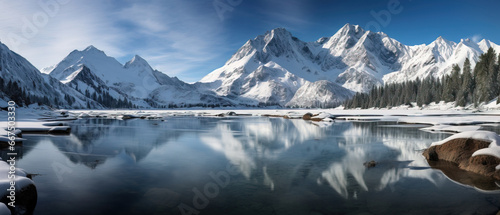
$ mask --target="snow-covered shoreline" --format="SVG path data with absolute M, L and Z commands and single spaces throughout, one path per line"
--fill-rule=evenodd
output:
M 255 116 L 282 117 L 294 119 L 299 118 L 308 113 L 323 118 L 327 117 L 338 120 L 357 121 L 387 121 L 408 124 L 419 124 L 430 125 L 423 130 L 434 132 L 459 132 L 477 130 L 482 126 L 500 126 L 500 110 L 493 110 L 478 112 L 471 110 L 449 109 L 444 110 L 434 109 L 401 108 L 389 109 L 366 109 L 354 110 L 332 109 L 240 109 L 236 108 L 218 109 L 197 109 L 139 110 L 53 110 L 30 108 L 18 108 L 16 112 L 16 128 L 26 132 L 36 132 L 67 131 L 68 127 L 64 121 L 73 120 L 80 118 L 89 118 L 98 117 L 116 119 L 141 118 L 150 119 L 168 119 L 168 117 L 190 116 L 199 117 L 210 117 Z M 7 117 L 7 111 L 0 111 L 0 127 L 6 127 Z
M 152 116 L 161 116 L 165 117 L 172 116 L 220 116 L 232 112 L 237 115 L 254 116 L 301 116 L 307 113 L 318 115 L 324 113 L 328 114 L 340 120 L 375 121 L 381 120 L 384 121 L 392 121 L 404 123 L 424 124 L 435 125 L 443 124 L 456 125 L 471 125 L 491 123 L 500 123 L 500 110 L 496 110 L 481 112 L 475 112 L 471 110 L 431 110 L 409 109 L 369 109 L 353 110 L 331 109 L 229 109 L 190 109 L 180 110 L 176 109 L 164 110 L 68 110 L 67 112 L 72 116 L 76 117 L 80 116 L 87 117 L 102 117 L 115 118 L 119 116 L 127 115 L 139 117 Z

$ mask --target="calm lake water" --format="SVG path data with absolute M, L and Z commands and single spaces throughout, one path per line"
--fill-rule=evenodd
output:
M 451 181 L 439 170 L 431 169 L 421 154 L 432 142 L 446 138 L 449 134 L 434 134 L 420 131 L 418 126 L 406 126 L 385 122 L 350 122 L 338 121 L 330 125 L 322 124 L 318 125 L 307 121 L 260 117 L 222 118 L 183 117 L 170 118 L 166 121 L 94 119 L 83 119 L 73 122 L 70 136 L 24 135 L 28 140 L 21 149 L 23 154 L 17 166 L 30 172 L 41 174 L 33 178 L 38 190 L 37 215 L 74 214 L 187 214 L 331 214 L 494 214 L 500 210 L 500 194 L 496 192 L 486 192 Z M 373 159 L 378 164 L 372 168 L 367 168 L 362 164 Z

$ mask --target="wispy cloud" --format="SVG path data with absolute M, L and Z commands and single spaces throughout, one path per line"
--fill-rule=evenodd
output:
M 176 0 L 164 1 L 158 0 L 134 1 L 130 0 L 120 1 L 116 0 L 106 1 L 82 1 L 68 0 L 67 4 L 48 7 L 25 1 L 11 1 L 3 0 L 0 15 L 0 40 L 14 50 L 24 56 L 40 69 L 57 63 L 74 49 L 83 49 L 89 45 L 93 45 L 123 62 L 135 54 L 140 54 L 156 68 L 170 75 L 179 75 L 189 77 L 188 71 L 204 65 L 217 57 L 216 50 L 224 40 L 222 33 L 222 25 L 215 12 L 204 7 L 211 2 Z M 22 35 L 27 26 L 41 20 L 45 22 L 44 17 L 47 17 L 46 24 L 35 26 L 37 33 L 28 38 Z M 22 42 L 11 39 L 13 34 L 23 38 Z
M 476 43 L 480 42 L 481 41 L 483 37 L 479 34 L 474 34 L 476 35 L 473 35 L 471 39 Z
M 92 44 L 104 50 L 109 54 L 120 56 L 123 52 L 117 44 L 117 41 L 122 41 L 123 37 L 119 28 L 114 27 L 105 14 L 106 6 L 97 1 L 90 2 L 70 1 L 65 5 L 58 4 L 54 6 L 39 5 L 24 1 L 2 1 L 2 10 L 0 17 L 0 37 L 5 44 L 15 51 L 26 57 L 36 66 L 40 68 L 46 66 L 56 63 L 71 51 L 76 48 L 81 49 Z M 25 34 L 30 31 L 34 31 L 37 33 Z
M 282 27 L 287 27 L 290 29 L 296 27 L 315 24 L 306 19 L 307 14 L 309 11 L 307 1 L 301 0 L 278 1 L 276 0 L 269 0 L 267 1 L 262 1 L 262 6 L 260 9 L 261 13 L 267 17 L 267 22 L 272 25 L 276 25 Z

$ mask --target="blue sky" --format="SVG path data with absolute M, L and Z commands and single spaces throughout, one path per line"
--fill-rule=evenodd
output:
M 38 0 L 36 5 L 31 1 L 20 1 L 0 0 L 0 40 L 12 49 L 25 57 L 40 69 L 57 63 L 74 49 L 81 50 L 92 44 L 124 64 L 136 54 L 141 55 L 155 68 L 171 76 L 176 76 L 187 82 L 194 82 L 225 63 L 235 51 L 249 39 L 278 27 L 285 27 L 303 41 L 314 41 L 321 37 L 332 35 L 346 23 L 357 24 L 370 30 L 379 30 L 407 45 L 428 44 L 440 36 L 456 42 L 463 38 L 487 39 L 500 44 L 500 20 L 496 15 L 500 6 L 500 2 L 483 0 L 469 1 L 462 0 L 444 1 L 402 0 L 353 0 L 349 1 L 323 0 L 145 0 L 141 1 L 125 0 Z

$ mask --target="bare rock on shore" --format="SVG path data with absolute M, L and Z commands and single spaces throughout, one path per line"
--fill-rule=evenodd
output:
M 484 176 L 491 177 L 497 180 L 500 180 L 500 170 L 495 169 L 500 163 L 500 158 L 490 155 L 473 155 L 476 151 L 487 148 L 491 145 L 491 141 L 469 138 L 455 138 L 438 145 L 434 145 L 427 149 L 423 153 L 424 157 L 429 161 L 446 161 L 454 163 L 461 169 L 479 174 Z
M 30 177 L 30 175 L 23 170 L 15 167 L 15 178 L 13 178 L 13 182 L 15 182 L 15 196 L 14 202 L 15 207 L 7 206 L 12 200 L 8 197 L 12 194 L 6 189 L 11 189 L 11 179 L 7 177 L 9 176 L 10 165 L 6 162 L 0 159 L 0 189 L 1 187 L 0 196 L 0 203 L 6 206 L 8 210 L 10 210 L 11 214 L 20 215 L 24 215 L 33 214 L 37 201 L 37 191 L 36 187 Z M 6 212 L 5 207 L 1 206 L 0 208 L 0 212 Z M 6 213 L 0 213 L 1 215 Z
M 304 119 L 302 120 L 312 120 L 310 119 L 314 116 L 313 115 L 312 113 L 308 113 L 304 114 L 302 118 Z

